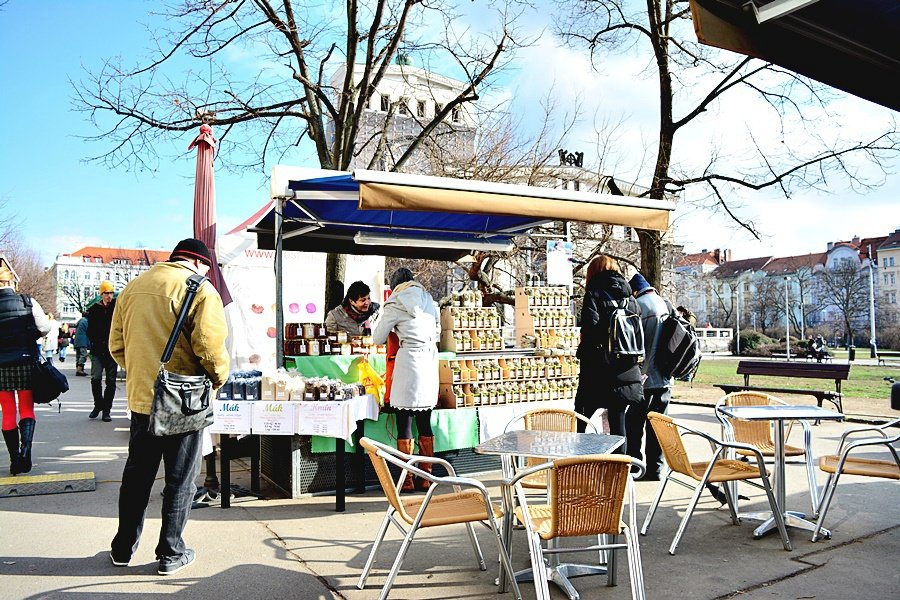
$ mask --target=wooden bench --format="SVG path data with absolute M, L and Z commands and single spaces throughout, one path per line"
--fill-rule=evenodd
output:
M 886 365 L 886 360 L 900 360 L 900 351 L 887 351 L 877 350 L 877 365 Z
M 743 360 L 738 362 L 737 373 L 744 375 L 744 385 L 726 384 L 714 384 L 726 393 L 748 390 L 776 394 L 786 394 L 809 395 L 816 398 L 818 406 L 822 407 L 823 401 L 827 400 L 835 405 L 839 412 L 843 412 L 842 401 L 841 382 L 849 378 L 850 364 L 838 364 L 806 363 Z M 750 375 L 765 376 L 807 378 L 815 379 L 833 380 L 835 384 L 835 390 L 811 390 L 795 388 L 784 388 L 752 386 L 750 380 Z

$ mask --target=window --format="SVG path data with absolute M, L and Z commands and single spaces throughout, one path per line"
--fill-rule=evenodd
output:
M 95 279 L 96 281 L 100 281 L 101 278 L 100 273 L 99 271 L 95 273 Z
M 444 109 L 444 105 L 441 103 L 435 103 L 435 115 L 439 114 Z
M 573 187 L 574 191 L 580 191 L 580 181 L 576 180 L 574 181 L 573 182 Z
M 90 273 L 86 272 L 84 275 L 84 279 L 87 280 L 91 279 L 90 278 Z
M 627 226 L 625 227 L 624 228 L 624 239 L 629 240 L 633 239 L 632 238 L 632 228 Z
M 890 275 L 890 281 L 891 285 L 895 285 L 896 281 L 894 272 L 893 274 L 892 272 Z
M 418 100 L 420 101 L 417 101 L 417 116 L 420 117 L 425 117 L 426 115 L 426 102 L 422 100 Z
M 390 105 L 390 99 L 388 95 L 382 94 L 380 98 L 380 107 L 381 111 L 388 112 Z
M 456 123 L 460 122 L 461 113 L 460 112 L 460 108 L 456 107 L 452 109 L 451 114 L 451 118 L 452 122 Z
M 893 256 L 889 258 L 889 265 L 890 267 L 894 267 L 894 258 Z
M 399 113 L 402 115 L 409 115 L 409 102 L 407 98 L 401 98 L 399 105 Z
M 888 261 L 887 257 L 883 257 L 883 265 L 882 265 L 885 269 L 888 265 Z
M 883 274 L 884 280 L 884 285 L 887 286 L 888 284 L 889 278 L 887 273 L 885 273 Z

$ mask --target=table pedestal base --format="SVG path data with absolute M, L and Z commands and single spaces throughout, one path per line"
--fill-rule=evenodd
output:
M 563 563 L 555 566 L 545 566 L 548 581 L 552 582 L 564 591 L 570 600 L 580 600 L 580 595 L 568 579 L 577 577 L 593 575 L 605 575 L 608 571 L 605 566 L 598 566 L 592 565 Z M 532 569 L 528 568 L 515 573 L 515 579 L 517 583 L 530 582 L 534 580 L 534 574 Z
M 740 515 L 741 520 L 760 521 L 762 523 L 753 531 L 754 538 L 758 539 L 773 530 L 778 530 L 772 513 L 763 512 L 765 513 L 749 513 Z M 812 532 L 815 531 L 816 523 L 807 520 L 805 513 L 794 511 L 787 511 L 783 514 L 786 527 L 794 527 Z M 831 531 L 823 528 L 820 534 L 827 539 L 831 539 Z

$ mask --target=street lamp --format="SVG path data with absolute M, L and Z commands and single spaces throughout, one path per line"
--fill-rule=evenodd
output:
M 874 270 L 875 264 L 872 255 L 871 245 L 869 243 L 868 248 L 869 272 L 869 310 L 870 332 L 870 358 L 877 358 L 877 348 L 875 328 L 875 314 L 874 291 Z
M 735 343 L 736 355 L 740 356 L 740 320 L 741 300 L 743 289 L 743 282 L 739 280 L 737 284 L 736 301 L 736 334 Z
M 786 357 L 789 362 L 790 358 L 790 338 L 789 297 L 789 287 L 790 277 L 786 276 L 784 277 L 785 285 L 785 315 L 786 323 L 785 321 L 786 333 Z

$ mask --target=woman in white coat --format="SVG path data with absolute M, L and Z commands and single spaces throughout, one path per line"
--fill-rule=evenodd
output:
M 58 340 L 60 329 L 60 323 L 55 319 L 53 314 L 48 314 L 50 330 L 44 338 L 43 347 L 44 355 L 48 361 L 52 361 L 58 349 Z
M 437 403 L 439 385 L 437 347 L 440 335 L 440 321 L 439 312 L 433 299 L 421 284 L 415 281 L 410 269 L 400 268 L 390 278 L 392 294 L 385 303 L 372 335 L 376 344 L 384 344 L 392 330 L 398 336 L 400 347 L 397 353 L 390 382 L 390 404 L 397 412 L 397 447 L 402 452 L 412 455 L 412 422 L 414 418 L 418 432 L 419 454 L 433 457 L 433 434 L 430 423 L 431 411 Z M 403 491 L 413 491 L 414 482 L 408 476 L 403 483 Z M 416 486 L 423 490 L 429 488 L 428 482 L 416 480 Z M 431 464 L 423 463 L 419 467 L 430 472 Z

